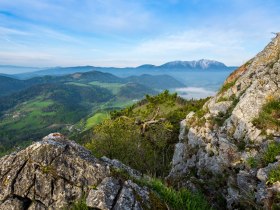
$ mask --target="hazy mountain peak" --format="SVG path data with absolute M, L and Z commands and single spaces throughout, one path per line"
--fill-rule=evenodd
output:
M 179 68 L 196 69 L 203 69 L 220 68 L 226 68 L 227 66 L 223 63 L 213 60 L 203 59 L 199 59 L 201 60 L 185 61 L 179 61 L 181 60 L 169 62 L 162 65 L 160 66 L 163 68 Z

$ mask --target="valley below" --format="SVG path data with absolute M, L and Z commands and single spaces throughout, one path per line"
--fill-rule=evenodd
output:
M 91 128 L 100 123 L 105 119 L 110 118 L 110 112 L 130 106 L 144 99 L 147 94 L 154 95 L 168 89 L 172 93 L 176 93 L 181 97 L 187 99 L 199 99 L 214 95 L 220 85 L 226 76 L 230 74 L 232 68 L 223 67 L 221 70 L 214 66 L 208 69 L 190 69 L 190 67 L 180 66 L 182 62 L 177 64 L 170 69 L 160 67 L 151 69 L 151 67 L 126 68 L 122 69 L 115 68 L 87 67 L 51 68 L 47 70 L 40 70 L 33 73 L 27 73 L 11 75 L 0 75 L 0 154 L 5 154 L 30 144 L 32 142 L 43 137 L 49 133 L 58 131 L 69 136 L 75 136 L 80 133 L 88 132 Z M 24 67 L 25 71 L 29 67 Z

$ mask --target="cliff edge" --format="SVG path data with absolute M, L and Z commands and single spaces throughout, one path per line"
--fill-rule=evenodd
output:
M 280 204 L 280 200 L 276 198 L 276 194 L 280 192 L 280 183 L 276 177 L 271 182 L 272 173 L 277 173 L 279 162 L 277 157 L 280 153 L 280 57 L 280 32 L 274 39 L 258 54 L 231 74 L 227 79 L 218 93 L 205 104 L 202 110 L 195 113 L 189 113 L 185 120 L 181 122 L 180 142 L 176 145 L 172 165 L 172 169 L 167 179 L 177 187 L 186 187 L 196 190 L 202 190 L 217 204 L 217 208 L 224 208 L 225 204 L 228 209 L 245 208 L 263 208 L 270 209 L 274 206 Z

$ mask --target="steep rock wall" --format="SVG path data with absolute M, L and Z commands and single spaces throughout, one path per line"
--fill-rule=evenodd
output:
M 217 204 L 217 208 L 225 208 L 221 206 L 226 204 L 228 209 L 245 207 L 270 209 L 272 205 L 275 193 L 280 192 L 280 188 L 275 187 L 277 183 L 272 186 L 266 184 L 268 174 L 270 170 L 278 165 L 278 161 L 270 165 L 264 166 L 249 167 L 247 163 L 250 158 L 254 158 L 267 148 L 268 142 L 280 142 L 280 127 L 263 130 L 259 129 L 252 123 L 255 118 L 258 117 L 264 105 L 272 100 L 279 100 L 280 96 L 280 34 L 277 35 L 265 48 L 265 49 L 230 75 L 217 95 L 213 97 L 204 105 L 203 109 L 196 113 L 190 113 L 181 124 L 180 142 L 176 145 L 174 157 L 172 163 L 172 169 L 167 179 L 176 186 L 190 188 L 194 190 L 202 190 Z

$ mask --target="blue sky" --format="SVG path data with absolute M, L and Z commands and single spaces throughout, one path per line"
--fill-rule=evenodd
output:
M 159 64 L 173 60 L 194 60 L 204 58 L 221 61 L 228 65 L 239 65 L 255 55 L 270 41 L 273 36 L 272 32 L 280 32 L 280 0 L 275 0 L 0 0 L 0 64 L 6 64 L 43 67 L 52 66 L 92 65 L 101 66 L 135 66 L 146 63 Z

